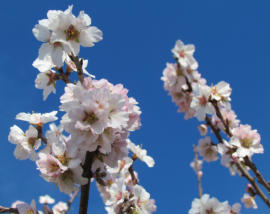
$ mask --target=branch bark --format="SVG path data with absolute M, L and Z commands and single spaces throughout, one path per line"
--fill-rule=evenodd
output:
M 19 214 L 18 209 L 16 208 L 11 208 L 0 206 L 0 213 L 8 213 Z
M 72 52 L 70 56 L 71 59 L 74 63 L 76 65 L 78 77 L 80 82 L 82 83 L 80 84 L 83 84 L 84 78 L 84 76 L 82 66 L 83 62 L 82 58 L 81 61 L 78 56 L 74 56 L 74 55 Z
M 91 169 L 94 158 L 96 152 L 91 152 L 87 151 L 85 161 L 83 167 L 83 172 L 82 176 L 87 178 L 88 179 L 88 183 L 84 185 L 81 186 L 80 206 L 79 210 L 79 214 L 87 214 L 88 205 L 89 197 L 90 185 L 91 179 L 93 176 Z

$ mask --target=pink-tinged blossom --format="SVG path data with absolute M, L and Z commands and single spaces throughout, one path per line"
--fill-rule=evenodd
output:
M 80 13 L 78 17 L 75 17 L 72 13 L 72 5 L 67 10 L 63 11 L 49 10 L 47 14 L 48 19 L 40 20 L 38 24 L 33 28 L 33 34 L 39 41 L 44 42 L 40 48 L 39 53 L 38 60 L 45 60 L 48 58 L 50 58 L 55 66 L 62 67 L 65 60 L 67 56 L 72 51 L 74 55 L 78 55 L 80 49 L 80 45 L 86 47 L 90 47 L 94 45 L 98 41 L 102 40 L 102 32 L 96 27 L 91 26 L 91 20 L 89 16 L 82 11 Z
M 55 203 L 55 200 L 53 198 L 48 195 L 43 195 L 45 196 L 40 196 L 39 199 L 39 203 L 44 204 L 51 204 Z
M 52 182 L 56 181 L 57 178 L 66 171 L 68 170 L 68 167 L 64 165 L 55 157 L 53 155 L 41 152 L 39 154 L 39 158 L 36 163 L 38 168 L 39 171 L 40 169 L 41 175 L 46 181 Z
M 229 84 L 223 81 L 221 81 L 216 85 L 211 87 L 211 98 L 219 102 L 225 103 L 231 101 L 230 97 L 232 89 L 231 89 Z
M 127 96 L 127 90 L 121 84 L 113 85 L 106 80 L 93 80 L 89 77 L 84 79 L 84 84 L 79 83 L 75 85 L 69 83 L 65 89 L 65 93 L 61 98 L 61 107 L 59 108 L 67 113 L 62 117 L 61 123 L 66 131 L 71 134 L 72 141 L 75 141 L 81 151 L 94 151 L 98 149 L 102 154 L 106 154 L 104 160 L 111 166 L 116 164 L 123 154 L 125 143 L 121 144 L 116 144 L 119 133 L 127 133 L 127 134 L 121 136 L 121 141 L 124 142 L 128 136 L 128 131 L 132 131 L 136 129 L 140 126 L 140 115 L 141 113 L 136 101 L 134 99 Z M 111 162 L 115 159 L 115 163 Z M 116 151 L 120 148 L 119 152 Z
M 63 44 L 64 49 L 72 51 L 74 55 L 78 54 L 80 49 L 80 45 L 86 47 L 90 47 L 95 45 L 93 44 L 101 40 L 102 40 L 102 32 L 96 27 L 91 26 L 91 20 L 89 16 L 82 11 L 80 13 L 78 17 L 75 17 L 72 13 L 72 6 L 69 6 L 69 8 L 63 12 L 61 11 L 48 11 L 48 15 L 47 13 L 49 23 L 48 26 L 49 29 L 52 33 L 50 40 L 53 43 L 59 42 Z
M 237 116 L 233 110 L 228 110 L 225 108 L 220 108 L 220 111 L 222 116 L 224 120 L 227 124 L 231 130 L 232 129 L 235 128 L 239 126 L 239 122 L 240 122 L 237 118 Z M 212 116 L 212 124 L 218 128 L 223 131 L 225 131 L 225 128 L 222 122 L 216 114 Z
M 53 214 L 65 214 L 68 210 L 68 205 L 64 202 L 58 202 L 57 204 L 53 206 Z
M 223 202 L 223 203 L 218 201 L 216 198 L 209 198 L 211 197 L 207 194 L 205 194 L 199 199 L 194 199 L 192 203 L 192 206 L 188 213 L 191 214 L 231 214 L 231 210 L 229 205 L 227 201 Z
M 210 137 L 206 137 L 204 138 L 199 140 L 198 147 L 197 146 L 199 154 L 208 162 L 217 160 L 218 156 L 217 155 L 217 150 L 216 146 L 212 145 L 212 143 Z
M 117 205 L 123 202 L 124 200 L 124 194 L 126 190 L 126 185 L 125 187 L 124 179 L 122 178 L 120 179 L 119 179 L 114 183 L 112 184 L 108 190 L 110 196 L 109 200 L 105 201 L 104 201 L 106 206 Z
M 52 33 L 50 29 L 49 28 L 50 21 L 48 19 L 44 19 L 39 21 L 39 23 L 35 25 L 32 31 L 37 40 L 44 42 L 41 46 L 39 50 L 39 55 L 35 62 L 38 61 L 45 61 L 49 58 L 55 66 L 60 67 L 62 67 L 66 56 L 64 49 L 63 44 L 59 42 L 52 42 L 51 39 Z
M 16 119 L 28 122 L 33 125 L 43 126 L 41 125 L 51 122 L 55 121 L 59 118 L 56 117 L 57 111 L 53 111 L 53 112 L 41 114 L 42 113 L 31 113 L 33 114 L 27 113 L 20 113 L 16 115 Z
M 43 100 L 46 100 L 49 94 L 52 92 L 55 94 L 56 92 L 56 80 L 54 78 L 55 72 L 52 70 L 50 70 L 46 72 L 42 72 L 38 74 L 36 79 L 35 82 L 35 87 L 39 89 L 43 89 Z
M 184 44 L 181 40 L 177 40 L 175 46 L 172 50 L 173 53 L 175 58 L 177 59 L 180 65 L 186 68 L 186 67 L 190 67 L 191 69 L 195 70 L 198 68 L 198 64 L 196 60 L 194 59 L 193 54 L 195 51 L 195 46 L 191 44 L 185 45 Z
M 237 149 L 233 156 L 236 156 L 242 158 L 246 156 L 251 157 L 253 154 L 258 153 L 263 153 L 264 151 L 262 144 L 260 144 L 260 140 L 261 140 L 260 136 L 257 131 L 258 130 L 252 130 L 250 125 L 240 125 L 240 127 L 238 127 L 232 130 L 233 137 L 230 140 L 230 144 L 236 147 Z
M 241 200 L 243 204 L 244 204 L 246 208 L 250 208 L 257 209 L 258 207 L 255 200 L 254 201 L 254 197 L 250 196 L 249 194 L 245 193 L 242 198 Z
M 113 168 L 109 167 L 107 167 L 107 171 L 111 174 L 118 174 L 123 175 L 128 173 L 128 171 L 129 167 L 133 164 L 133 160 L 131 158 L 127 157 L 126 157 L 122 160 L 118 160 L 118 164 L 117 167 Z
M 198 130 L 199 130 L 201 136 L 205 136 L 207 134 L 208 130 L 208 129 L 207 125 L 203 124 L 202 124 L 198 126 Z
M 83 177 L 82 178 L 82 174 L 83 170 L 79 164 L 81 162 L 76 162 L 76 164 L 70 164 L 70 160 L 63 155 L 61 156 L 56 156 L 56 157 L 50 154 L 49 154 L 41 152 L 39 154 L 39 160 L 36 162 L 39 170 L 40 170 L 41 174 L 41 175 L 46 181 L 51 182 L 55 182 L 58 186 L 60 190 L 61 191 L 67 193 L 65 194 L 69 194 L 71 193 L 76 189 L 74 185 L 76 184 L 83 185 L 87 183 L 87 179 Z M 71 165 L 72 167 L 69 166 Z
M 195 160 L 191 162 L 190 165 L 190 166 L 194 171 L 197 175 L 201 177 L 203 175 L 202 168 L 203 160 Z
M 135 209 L 137 212 L 137 213 L 146 214 L 150 214 L 156 211 L 157 207 L 156 209 L 155 201 L 152 199 L 150 199 L 150 194 L 141 186 L 137 184 L 133 187 L 133 191 L 135 203 L 136 206 Z
M 190 107 L 194 109 L 196 111 L 195 115 L 198 119 L 200 121 L 204 120 L 206 116 L 206 114 L 214 114 L 215 112 L 215 110 L 211 103 L 209 102 L 209 98 L 211 94 L 211 90 L 210 87 L 206 86 L 207 85 L 194 84 L 193 87 L 194 96 L 190 105 Z
M 138 145 L 136 145 L 129 140 L 128 141 L 128 147 L 132 152 L 136 158 L 138 158 L 142 161 L 146 163 L 148 167 L 153 167 L 155 163 L 154 159 L 151 157 L 147 155 L 147 151 L 144 149 L 143 149 Z
M 21 201 L 17 201 L 13 203 L 11 207 L 13 208 L 17 208 L 18 209 L 18 213 L 21 214 L 36 214 L 41 213 L 37 210 L 36 205 L 36 204 L 35 200 L 32 200 L 30 205 L 29 205 L 26 203 Z
M 185 73 L 185 72 L 180 69 L 182 68 L 178 68 L 177 65 L 178 64 L 171 64 L 167 63 L 166 67 L 163 72 L 163 77 L 160 79 L 164 81 L 164 88 L 169 91 L 178 91 L 180 92 L 186 84 Z
M 184 118 L 186 119 L 186 120 L 191 118 L 195 116 L 196 112 L 193 108 L 190 107 L 191 101 L 192 103 L 193 97 L 190 95 L 184 95 L 184 97 L 183 97 L 177 101 L 173 95 L 173 101 L 174 99 L 176 103 L 179 107 L 178 112 L 184 112 L 185 114 Z M 176 98 L 178 99 L 179 94 L 176 94 Z
M 15 157 L 18 159 L 23 160 L 27 159 L 36 160 L 36 155 L 35 150 L 36 150 L 40 147 L 41 143 L 41 139 L 38 138 L 38 132 L 36 128 L 31 125 L 30 125 L 28 130 L 24 133 L 18 126 L 15 125 L 10 128 L 10 132 L 8 138 L 8 139 L 11 143 L 16 144 L 16 148 L 14 152 Z
M 240 214 L 241 208 L 241 204 L 240 203 L 236 203 L 232 205 L 234 206 L 231 207 L 231 214 Z
M 234 154 L 235 149 L 231 144 L 224 140 L 223 141 L 222 145 L 220 142 L 217 146 L 217 150 L 218 152 L 221 156 L 221 164 L 226 167 L 230 170 L 231 175 L 236 175 L 234 174 L 239 173 L 240 176 L 241 174 L 234 163 L 235 163 L 234 159 L 232 157 L 233 152 Z
M 88 60 L 82 59 L 83 58 L 79 59 L 81 62 L 81 59 L 83 63 L 82 64 L 82 69 L 83 73 L 92 78 L 95 78 L 95 76 L 89 73 L 86 69 L 88 64 Z M 66 63 L 69 67 L 71 71 L 76 71 L 77 73 L 77 68 L 75 64 L 70 58 L 68 55 L 65 60 Z

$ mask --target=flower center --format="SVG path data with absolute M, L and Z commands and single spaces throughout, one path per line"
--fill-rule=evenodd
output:
M 83 120 L 83 122 L 90 124 L 93 124 L 99 120 L 97 116 L 96 116 L 94 112 L 89 113 L 85 112 L 85 116 Z
M 66 31 L 65 29 L 66 39 L 67 41 L 72 40 L 77 41 L 75 42 L 79 42 L 79 38 L 80 32 L 72 25 L 70 25 Z
M 54 42 L 53 44 L 54 48 L 58 47 L 62 47 L 62 43 L 60 42 Z
M 250 148 L 252 145 L 252 139 L 246 138 L 242 139 L 241 140 L 241 145 L 245 148 Z
M 54 80 L 55 76 L 54 74 L 51 70 L 50 73 L 45 74 L 48 76 L 49 80 L 47 84 L 47 86 L 51 85 L 51 84 L 55 85 L 55 78 Z
M 66 159 L 65 154 L 63 155 L 56 156 L 56 157 L 63 165 L 67 165 L 67 157 Z
M 209 209 L 211 210 L 206 210 L 206 214 L 214 214 L 216 213 L 212 210 L 214 209 Z
M 184 58 L 185 57 L 185 53 L 182 49 L 182 51 L 179 51 L 178 55 L 179 53 L 179 57 Z
M 33 147 L 34 147 L 36 139 L 35 137 L 31 137 L 29 138 L 28 139 L 28 143 Z
M 206 97 L 202 96 L 204 97 L 200 97 L 199 101 L 200 99 L 200 105 L 205 106 L 207 104 L 207 100 Z

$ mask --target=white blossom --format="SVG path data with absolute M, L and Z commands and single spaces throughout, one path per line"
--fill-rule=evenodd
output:
M 147 155 L 147 151 L 146 150 L 141 148 L 141 147 L 137 145 L 137 146 L 129 140 L 128 141 L 128 147 L 136 157 L 140 159 L 142 161 L 146 163 L 148 167 L 153 167 L 155 163 L 154 159 L 151 157 Z
M 246 208 L 250 208 L 257 209 L 258 207 L 255 200 L 254 201 L 254 197 L 250 196 L 249 194 L 245 193 L 242 198 L 241 200 L 243 204 L 244 204 Z
M 39 199 L 39 203 L 44 204 L 51 204 L 55 203 L 55 200 L 53 198 L 48 195 L 43 195 L 45 196 L 40 196 Z
M 181 40 L 177 40 L 175 46 L 172 50 L 173 53 L 175 58 L 177 58 L 180 65 L 184 67 L 189 67 L 194 70 L 195 70 L 198 68 L 198 64 L 196 60 L 194 59 L 193 54 L 195 51 L 195 46 L 193 45 L 187 44 L 189 45 L 184 45 L 184 44 Z
M 206 137 L 204 138 L 199 140 L 198 149 L 199 154 L 208 162 L 217 160 L 217 151 L 216 146 L 212 145 L 212 143 L 210 137 Z
M 209 102 L 209 98 L 211 94 L 211 90 L 210 87 L 203 85 L 198 84 L 194 84 L 193 88 L 194 96 L 190 105 L 190 107 L 194 109 L 196 113 L 195 114 L 195 115 L 198 119 L 200 121 L 204 120 L 206 116 L 206 114 L 214 114 L 215 112 L 215 110 L 211 103 Z
M 28 158 L 32 160 L 36 160 L 36 155 L 35 150 L 36 150 L 40 147 L 41 143 L 41 139 L 38 138 L 38 132 L 36 128 L 31 125 L 30 125 L 28 130 L 24 133 L 18 126 L 15 125 L 10 128 L 10 132 L 8 138 L 8 139 L 11 143 L 16 144 L 16 148 L 14 152 L 14 154 L 17 159 L 24 160 Z
M 16 119 L 26 121 L 30 123 L 30 124 L 42 126 L 42 125 L 47 123 L 52 122 L 58 119 L 56 116 L 57 112 L 58 111 L 53 111 L 49 113 L 40 114 L 42 113 L 31 113 L 33 114 L 27 113 L 23 113 L 23 112 L 16 115 Z

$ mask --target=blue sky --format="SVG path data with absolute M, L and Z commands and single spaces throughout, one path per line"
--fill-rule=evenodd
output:
M 37 56 L 40 43 L 32 36 L 32 28 L 38 20 L 46 17 L 47 9 L 66 9 L 68 5 L 73 4 L 75 15 L 82 9 L 91 16 L 93 25 L 98 27 L 104 32 L 104 40 L 92 48 L 82 49 L 80 56 L 89 59 L 88 71 L 98 78 L 105 78 L 114 83 L 123 83 L 129 90 L 129 96 L 133 96 L 138 101 L 142 111 L 142 128 L 131 135 L 131 139 L 138 144 L 142 144 L 156 160 L 156 166 L 150 170 L 142 163 L 136 163 L 135 167 L 139 174 L 141 183 L 156 201 L 159 214 L 187 213 L 191 206 L 191 202 L 197 195 L 196 178 L 189 165 L 193 158 L 192 145 L 197 143 L 200 137 L 197 128 L 198 122 L 194 119 L 185 121 L 167 94 L 160 79 L 166 62 L 174 62 L 170 51 L 177 39 L 197 45 L 195 56 L 199 63 L 199 70 L 209 83 L 216 83 L 222 80 L 229 82 L 232 88 L 232 106 L 243 124 L 249 124 L 260 133 L 266 154 L 254 156 L 254 160 L 266 178 L 270 178 L 270 144 L 269 81 L 270 77 L 268 63 L 270 56 L 269 1 L 221 0 L 158 0 L 154 1 L 134 0 L 88 0 L 72 1 L 68 0 L 26 1 L 1 1 L 0 13 L 1 31 L 0 67 L 2 71 L 0 89 L 0 121 L 0 149 L 1 153 L 0 160 L 0 204 L 8 206 L 17 199 L 30 202 L 32 198 L 37 199 L 40 195 L 49 194 L 57 200 L 68 200 L 67 196 L 61 193 L 52 185 L 45 182 L 39 175 L 34 163 L 30 161 L 17 161 L 13 155 L 14 146 L 7 141 L 9 127 L 15 124 L 25 127 L 24 123 L 15 121 L 15 115 L 20 112 L 49 112 L 58 108 L 60 95 L 63 91 L 63 85 L 58 84 L 57 96 L 50 95 L 46 102 L 42 102 L 42 91 L 34 88 L 34 80 L 38 72 L 32 66 L 32 62 Z M 246 181 L 238 176 L 232 177 L 227 170 L 217 162 L 204 165 L 203 190 L 221 201 L 228 200 L 232 204 L 239 201 L 245 190 Z M 104 214 L 105 210 L 99 194 L 93 184 L 90 197 L 89 214 Z M 269 213 L 267 207 L 258 199 L 259 210 L 247 210 L 243 209 L 242 213 Z M 78 200 L 75 201 L 73 213 L 77 212 Z

